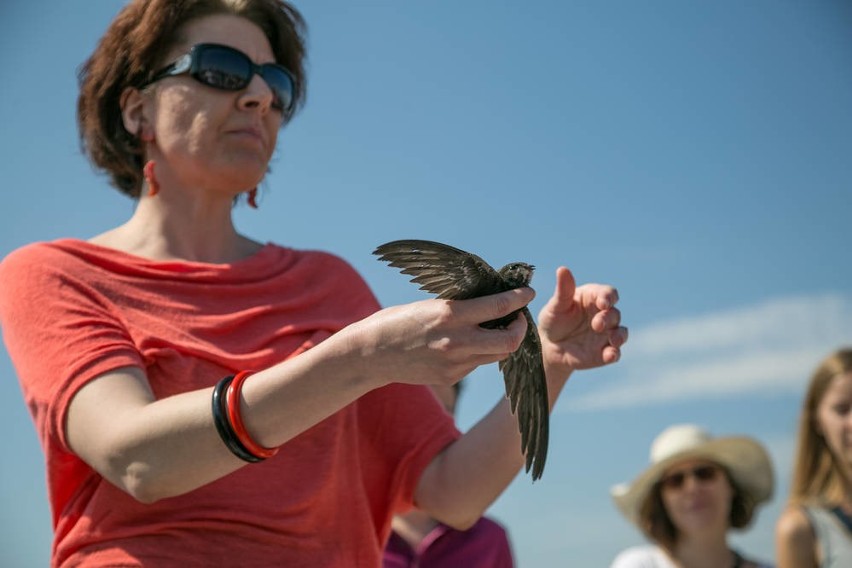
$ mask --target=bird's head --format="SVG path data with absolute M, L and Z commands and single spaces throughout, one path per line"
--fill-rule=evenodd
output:
M 532 278 L 535 266 L 521 262 L 517 262 L 504 265 L 499 272 L 505 281 L 512 285 L 517 287 L 528 286 Z

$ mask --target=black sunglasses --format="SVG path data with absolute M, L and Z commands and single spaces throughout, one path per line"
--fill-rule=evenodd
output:
M 295 81 L 292 75 L 285 67 L 274 63 L 256 64 L 244 53 L 234 48 L 220 44 L 205 43 L 194 45 L 189 52 L 156 73 L 153 78 L 142 86 L 143 88 L 166 77 L 187 73 L 202 84 L 221 90 L 236 91 L 247 88 L 254 74 L 258 74 L 266 82 L 273 94 L 272 106 L 287 115 L 291 112 L 294 102 Z
M 680 489 L 685 483 L 686 479 L 690 476 L 694 477 L 697 482 L 702 483 L 709 482 L 715 480 L 719 472 L 719 466 L 707 464 L 698 466 L 670 474 L 661 479 L 660 483 L 664 488 L 673 490 Z

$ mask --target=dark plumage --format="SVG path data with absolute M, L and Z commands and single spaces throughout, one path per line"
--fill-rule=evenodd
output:
M 411 281 L 420 285 L 420 289 L 436 294 L 442 299 L 463 300 L 497 293 L 529 285 L 534 269 L 532 265 L 519 262 L 508 264 L 497 271 L 476 255 L 441 243 L 422 240 L 398 240 L 381 245 L 373 252 L 383 261 L 413 277 Z M 521 449 L 526 457 L 526 472 L 532 471 L 533 481 L 541 477 L 546 460 L 549 430 L 549 411 L 548 396 L 539 336 L 531 312 L 525 307 L 500 319 L 479 324 L 490 329 L 505 327 L 517 318 L 517 313 L 522 312 L 528 323 L 526 335 L 520 348 L 498 364 L 504 376 L 506 394 L 510 401 L 512 411 L 517 417 L 521 434 Z

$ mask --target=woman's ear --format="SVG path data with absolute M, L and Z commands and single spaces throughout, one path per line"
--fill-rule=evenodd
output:
M 128 132 L 137 136 L 143 141 L 149 142 L 154 140 L 154 133 L 147 118 L 147 113 L 149 101 L 142 93 L 141 91 L 133 87 L 128 87 L 123 92 L 120 98 L 123 125 Z

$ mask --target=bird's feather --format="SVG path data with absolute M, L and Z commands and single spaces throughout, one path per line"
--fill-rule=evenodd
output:
M 422 240 L 398 240 L 381 245 L 373 252 L 383 261 L 413 277 L 411 281 L 420 285 L 420 289 L 436 294 L 440 299 L 461 300 L 499 293 L 525 284 L 510 283 L 503 275 L 512 264 L 498 271 L 476 255 L 442 243 Z M 539 479 L 543 472 L 547 454 L 549 435 L 549 403 L 539 335 L 532 316 L 526 307 L 500 319 L 482 323 L 482 327 L 495 328 L 505 327 L 522 312 L 527 322 L 526 335 L 519 349 L 498 364 L 503 374 L 506 392 L 512 411 L 518 420 L 521 437 L 521 449 L 526 458 L 526 472 L 532 471 L 533 480 Z M 528 268 L 530 277 L 532 266 L 515 263 Z

